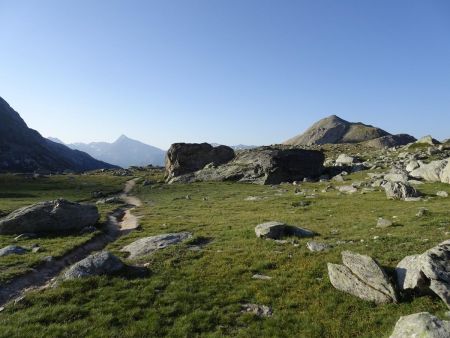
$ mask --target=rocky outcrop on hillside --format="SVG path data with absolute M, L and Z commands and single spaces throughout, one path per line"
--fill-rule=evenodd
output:
M 0 171 L 17 172 L 32 172 L 37 170 L 54 171 L 63 171 L 67 170 L 76 171 L 81 171 L 105 168 L 114 168 L 114 166 L 104 162 L 99 161 L 80 151 L 73 150 L 61 144 L 54 142 L 42 137 L 37 131 L 29 128 L 17 112 L 4 100 L 0 96 Z
M 314 145 L 327 144 L 350 143 L 358 143 L 390 135 L 389 133 L 381 129 L 361 123 L 354 123 L 346 121 L 335 115 L 332 115 L 317 122 L 302 134 L 296 136 L 284 142 L 284 144 L 291 145 Z
M 403 146 L 412 143 L 416 141 L 416 138 L 410 135 L 406 134 L 399 134 L 397 135 L 388 135 L 364 142 L 364 145 L 377 149 L 391 148 L 394 147 Z
M 186 183 L 198 181 L 235 181 L 262 184 L 278 184 L 282 182 L 288 182 L 299 181 L 311 177 L 318 177 L 323 171 L 324 156 L 322 152 L 313 150 L 307 150 L 283 147 L 261 147 L 239 152 L 234 159 L 222 165 L 217 166 L 213 164 L 207 165 L 202 169 L 188 174 L 177 176 L 172 176 L 169 183 L 182 182 Z
M 195 144 L 197 143 L 176 143 L 171 145 L 166 155 L 166 178 L 168 182 L 173 178 L 182 175 L 195 172 L 203 168 L 208 164 L 211 164 L 216 166 L 228 162 L 234 158 L 235 154 L 233 149 L 227 146 L 220 146 L 214 147 L 207 143 Z

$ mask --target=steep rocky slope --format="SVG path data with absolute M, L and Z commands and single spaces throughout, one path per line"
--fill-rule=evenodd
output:
M 29 128 L 20 116 L 4 99 L 0 97 L 0 171 L 25 172 L 31 172 L 37 170 L 60 171 L 68 170 L 77 171 L 81 171 L 105 168 L 113 168 L 114 166 L 107 163 L 96 160 L 87 154 L 80 151 L 73 150 L 64 145 L 53 142 L 43 137 L 36 131 Z

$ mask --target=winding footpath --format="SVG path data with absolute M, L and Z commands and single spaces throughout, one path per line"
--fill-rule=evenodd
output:
M 0 307 L 11 301 L 16 301 L 22 298 L 27 291 L 47 288 L 53 278 L 66 268 L 85 258 L 93 252 L 101 250 L 108 244 L 117 240 L 120 236 L 125 235 L 139 226 L 138 217 L 132 214 L 133 209 L 143 204 L 139 198 L 130 195 L 138 179 L 136 178 L 126 182 L 124 189 L 120 197 L 126 203 L 126 207 L 121 207 L 112 212 L 108 217 L 104 232 L 94 237 L 83 244 L 74 248 L 62 256 L 41 264 L 32 271 L 24 274 L 13 279 L 4 285 L 0 285 Z

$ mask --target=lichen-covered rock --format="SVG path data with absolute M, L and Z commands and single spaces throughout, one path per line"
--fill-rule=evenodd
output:
M 255 233 L 257 237 L 262 238 L 278 239 L 284 236 L 309 237 L 315 236 L 314 232 L 310 230 L 290 225 L 280 222 L 274 221 L 270 221 L 272 222 L 268 222 L 260 224 L 255 227 Z
M 16 210 L 0 220 L 0 234 L 44 233 L 58 233 L 71 230 L 80 230 L 88 226 L 94 225 L 99 220 L 99 214 L 96 206 L 71 202 L 63 199 L 58 200 L 42 202 Z
M 328 272 L 330 281 L 335 288 L 341 291 L 346 292 L 367 301 L 372 301 L 378 304 L 384 304 L 397 301 L 396 293 L 384 271 L 372 258 L 362 255 L 347 251 L 342 252 L 343 265 L 328 263 Z
M 383 189 L 384 188 L 386 195 L 388 199 L 397 199 L 404 200 L 408 198 L 415 198 L 420 196 L 420 193 L 413 187 L 407 183 L 397 182 L 393 182 L 387 181 L 382 184 Z
M 450 337 L 450 321 L 443 321 L 427 312 L 424 312 L 401 317 L 398 321 L 390 338 L 446 338 Z
M 121 260 L 112 254 L 107 251 L 104 251 L 95 253 L 76 263 L 69 268 L 62 276 L 62 280 L 66 280 L 86 277 L 104 275 L 109 275 L 117 272 L 125 267 Z
M 444 160 L 433 161 L 428 164 L 423 164 L 418 168 L 409 173 L 411 177 L 422 179 L 426 181 L 435 182 L 450 183 L 450 162 L 449 158 Z
M 131 259 L 142 256 L 151 254 L 156 251 L 167 247 L 171 245 L 177 244 L 192 237 L 192 234 L 189 232 L 180 232 L 178 233 L 173 233 L 165 234 L 142 238 L 133 242 L 130 244 L 122 248 L 121 251 L 128 252 Z
M 421 271 L 421 268 L 419 262 L 420 255 L 410 255 L 412 256 L 407 256 L 402 260 L 398 264 L 395 270 L 396 277 L 397 281 L 397 285 L 399 290 L 407 290 L 422 289 L 426 284 L 426 278 Z

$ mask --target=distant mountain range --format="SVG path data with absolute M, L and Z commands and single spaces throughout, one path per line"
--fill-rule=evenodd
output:
M 70 148 L 85 152 L 97 159 L 103 161 L 125 168 L 132 166 L 143 166 L 150 165 L 163 166 L 165 159 L 165 151 L 150 145 L 145 144 L 139 141 L 131 139 L 124 135 L 122 135 L 113 143 L 102 142 L 82 143 L 78 143 L 66 144 Z M 49 137 L 48 139 L 54 142 L 63 143 L 62 141 L 56 138 Z
M 79 171 L 83 171 L 104 168 L 114 168 L 115 166 L 95 159 L 89 155 L 80 151 L 73 150 L 62 144 L 56 143 L 41 136 L 37 131 L 30 129 L 20 116 L 4 99 L 0 97 L 0 171 L 17 172 L 32 172 L 37 170 L 54 171 L 62 171 L 66 170 Z
M 405 134 L 393 135 L 379 128 L 359 122 L 349 122 L 335 115 L 331 115 L 315 123 L 303 133 L 292 138 L 284 142 L 284 144 L 291 145 L 315 145 L 328 144 L 351 143 L 356 143 L 374 141 L 367 144 L 376 147 L 403 145 L 417 140 L 412 136 Z
M 234 150 L 239 150 L 252 149 L 257 147 L 259 146 L 251 145 L 247 145 L 240 144 L 236 145 L 228 146 Z M 210 144 L 214 147 L 220 146 L 221 144 L 216 143 L 212 143 Z

